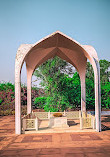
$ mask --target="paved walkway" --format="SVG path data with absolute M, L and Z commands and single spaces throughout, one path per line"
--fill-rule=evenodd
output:
M 14 116 L 3 116 L 5 117 L 0 117 L 0 157 L 15 157 L 13 156 L 20 157 L 70 157 L 110 157 L 110 117 L 103 117 L 102 120 L 102 127 L 104 131 L 100 132 L 101 133 L 93 132 L 77 132 L 71 133 L 73 132 L 65 133 L 49 133 L 43 134 L 45 133 L 37 134 L 29 134 L 15 135 L 14 130 Z

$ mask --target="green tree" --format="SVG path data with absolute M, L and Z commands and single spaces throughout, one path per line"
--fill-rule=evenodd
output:
M 110 62 L 106 60 L 101 60 L 99 61 L 100 65 L 100 75 L 101 83 L 105 84 L 106 82 L 110 82 Z
M 46 97 L 36 97 L 34 103 L 36 108 L 44 108 L 44 106 L 46 102 Z
M 63 104 L 65 106 L 70 104 L 66 97 L 62 91 L 63 90 L 62 83 L 63 79 L 66 74 L 72 74 L 74 73 L 71 65 L 65 61 L 56 56 L 57 57 L 53 57 L 55 58 L 50 59 L 44 63 L 35 71 L 34 75 L 37 76 L 38 80 L 39 78 L 43 81 L 41 81 L 41 85 L 45 88 L 45 90 L 47 97 L 46 104 L 44 108 L 47 111 L 49 108 L 51 111 L 55 111 L 62 110 L 65 108 L 63 107 L 62 109 Z M 56 106 L 57 104 L 57 108 Z
M 103 84 L 101 84 L 101 100 L 102 108 L 104 108 L 108 109 L 109 108 L 110 110 L 110 82 L 106 82 Z
M 100 67 L 100 77 L 101 83 L 105 84 L 103 83 L 107 82 L 110 82 L 110 62 L 106 60 L 101 60 L 99 61 Z M 87 62 L 86 74 L 86 78 L 93 80 L 94 80 L 94 74 L 92 66 L 90 63 L 91 62 Z
M 41 65 L 35 72 L 34 75 L 41 79 L 42 80 L 41 85 L 45 87 L 44 88 L 46 93 L 46 102 L 44 108 L 47 112 L 49 110 L 54 111 L 58 111 L 63 110 L 69 108 L 79 108 L 81 105 L 81 93 L 80 78 L 77 72 L 74 72 L 73 67 L 72 69 L 73 66 L 69 64 L 65 61 L 57 57 L 53 57 L 55 58 L 50 59 L 46 62 Z M 100 71 L 102 98 L 102 107 L 104 107 L 108 108 L 110 103 L 110 96 L 109 98 L 110 93 L 109 89 L 110 77 L 110 62 L 109 62 L 105 60 L 100 60 Z M 87 109 L 94 109 L 95 105 L 95 101 L 94 82 L 94 74 L 92 66 L 89 62 L 87 62 L 86 75 L 86 105 Z M 70 74 L 73 74 L 73 77 L 70 77 Z

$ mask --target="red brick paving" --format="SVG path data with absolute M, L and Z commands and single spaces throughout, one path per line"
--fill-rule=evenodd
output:
M 21 140 L 22 144 L 24 141 L 24 143 L 35 142 L 52 142 L 52 135 L 37 135 L 39 136 L 35 135 L 37 136 L 30 136 L 32 135 L 24 137 L 22 141 Z
M 41 134 L 15 135 L 14 126 L 14 116 L 3 116 L 5 117 L 0 117 L 0 157 L 15 157 L 13 156 L 20 157 L 26 157 L 30 156 L 35 157 L 110 157 L 110 116 L 102 117 L 102 127 L 104 131 L 103 131 L 99 133 L 95 132 L 86 132 L 62 133 L 51 133 Z
M 90 133 L 92 134 L 76 134 L 78 135 L 74 134 L 76 135 L 72 134 L 70 135 L 72 139 L 72 141 L 87 141 L 91 140 L 89 141 L 94 140 L 102 140 L 99 136 L 94 134 L 95 133 Z

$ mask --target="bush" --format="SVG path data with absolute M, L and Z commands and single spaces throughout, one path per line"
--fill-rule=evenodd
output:
M 47 98 L 45 97 L 36 97 L 34 102 L 35 106 L 35 108 L 44 108 L 46 101 Z
M 0 105 L 2 102 L 2 98 L 0 98 Z
M 0 83 L 0 91 L 6 91 L 10 89 L 13 93 L 15 88 L 14 85 L 12 83 L 8 82 L 2 82 L 4 83 Z
M 46 103 L 44 107 L 44 109 L 46 112 L 50 112 L 48 111 L 53 112 L 58 112 L 59 110 L 58 104 L 54 103 L 58 101 L 54 101 L 56 100 L 52 97 L 47 97 Z
M 109 109 L 110 109 L 110 82 L 106 82 L 105 84 L 101 84 L 101 100 L 102 108 Z
M 48 96 L 46 100 L 46 105 L 45 103 L 44 109 L 47 113 L 49 111 L 54 112 L 63 111 L 67 109 L 69 107 L 69 103 L 67 99 L 64 95 L 55 93 L 53 96 L 53 97 Z
M 12 114 L 12 110 L 10 109 L 4 111 L 4 115 L 11 115 Z
M 11 114 L 14 115 L 15 115 L 15 109 L 14 112 L 13 110 Z
M 0 116 L 4 116 L 4 111 L 2 110 L 0 110 Z
M 23 106 L 22 104 L 21 109 L 21 114 L 23 115 L 27 115 L 27 105 L 25 105 Z
M 0 83 L 0 115 L 10 115 L 10 114 L 14 115 L 15 113 L 15 87 L 12 83 L 8 82 L 2 82 L 4 83 Z M 26 114 L 27 110 L 25 106 L 26 104 L 27 106 L 27 87 L 25 85 L 21 85 L 21 102 L 22 114 Z M 38 89 L 34 87 L 34 89 L 32 86 L 32 105 L 35 98 L 36 97 L 40 94 L 37 93 L 41 90 L 38 90 Z M 22 107 L 23 106 L 25 107 Z
M 11 109 L 7 109 L 7 110 L 2 111 L 4 110 L 0 110 L 0 116 L 4 116 L 13 115 L 14 113 L 15 112 Z

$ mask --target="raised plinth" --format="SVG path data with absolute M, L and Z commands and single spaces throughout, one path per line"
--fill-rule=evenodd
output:
M 50 117 L 49 122 L 49 127 L 51 128 L 55 128 L 59 127 L 62 128 L 69 127 L 67 123 L 67 117 Z

